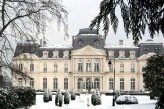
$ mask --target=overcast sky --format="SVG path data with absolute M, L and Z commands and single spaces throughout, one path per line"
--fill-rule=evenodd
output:
M 49 46 L 50 45 L 57 44 L 62 44 L 71 45 L 72 40 L 72 36 L 77 35 L 79 31 L 79 29 L 84 28 L 88 28 L 91 22 L 94 18 L 99 12 L 99 5 L 102 0 L 62 0 L 62 3 L 66 8 L 69 14 L 68 17 L 69 35 L 69 39 L 65 40 L 64 39 L 64 33 L 62 29 L 59 31 L 57 30 L 56 23 L 51 23 L 49 26 L 45 35 L 48 41 Z M 118 41 L 121 39 L 124 40 L 124 44 L 127 45 L 133 45 L 133 43 L 132 36 L 130 35 L 128 40 L 124 31 L 122 19 L 121 17 L 119 8 L 116 10 L 117 16 L 119 19 L 119 24 L 117 32 L 117 34 L 114 34 L 112 27 L 110 25 L 110 30 L 106 39 L 106 44 L 114 45 L 118 45 Z M 164 39 L 161 33 L 153 39 L 156 41 L 159 42 L 164 42 Z M 141 42 L 143 42 L 150 38 L 148 33 L 147 31 Z M 101 32 L 99 33 L 103 35 L 103 32 L 99 31 Z

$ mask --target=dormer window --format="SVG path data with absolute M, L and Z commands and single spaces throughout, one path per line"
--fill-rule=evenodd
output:
M 148 53 L 148 48 L 144 48 L 144 53 Z
M 114 51 L 108 51 L 108 55 L 109 59 L 113 59 L 114 57 Z
M 69 51 L 65 50 L 67 51 L 64 51 L 63 55 L 64 53 L 63 58 L 69 58 Z
M 155 53 L 159 54 L 158 53 L 160 52 L 160 48 L 155 48 Z
M 54 51 L 53 53 L 53 57 L 51 58 L 55 58 L 55 59 L 60 57 L 58 57 L 59 51 Z
M 130 56 L 129 57 L 130 59 L 134 59 L 135 57 L 135 51 L 130 51 Z
M 119 58 L 125 58 L 125 51 L 119 51 Z
M 48 51 L 43 51 L 43 55 L 42 58 L 47 59 L 48 57 Z

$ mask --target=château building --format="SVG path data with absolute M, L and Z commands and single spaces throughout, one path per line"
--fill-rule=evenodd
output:
M 90 90 L 94 88 L 98 88 L 102 92 L 112 91 L 114 86 L 114 68 L 115 70 L 115 90 L 122 91 L 144 91 L 143 74 L 145 72 L 141 71 L 146 64 L 147 57 L 148 58 L 156 53 L 164 53 L 163 43 L 157 43 L 152 40 L 148 40 L 144 43 L 141 43 L 137 46 L 126 46 L 123 44 L 123 40 L 119 40 L 119 45 L 115 46 L 105 44 L 104 38 L 102 35 L 98 34 L 96 29 L 90 30 L 87 28 L 83 29 L 80 29 L 78 34 L 72 37 L 72 46 L 45 46 L 44 41 L 41 40 L 40 44 L 33 42 L 29 40 L 25 43 L 18 43 L 15 51 L 15 55 L 12 62 L 20 71 L 29 72 L 31 77 L 30 82 L 25 82 L 23 78 L 15 75 L 13 75 L 13 82 L 12 80 L 14 86 L 30 86 L 38 90 L 48 89 L 55 90 L 61 89 L 64 90 L 73 90 L 75 91 Z M 110 60 L 112 64 L 108 64 Z

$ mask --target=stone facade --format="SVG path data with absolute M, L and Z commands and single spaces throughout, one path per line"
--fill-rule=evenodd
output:
M 19 70 L 30 73 L 31 78 L 27 83 L 19 76 L 13 74 L 13 86 L 30 86 L 38 90 L 48 89 L 55 90 L 59 89 L 66 90 L 83 91 L 87 90 L 91 90 L 94 88 L 98 88 L 102 92 L 113 91 L 114 73 L 114 67 L 115 69 L 115 90 L 122 91 L 144 91 L 143 82 L 143 73 L 142 69 L 146 64 L 147 58 L 157 53 L 164 53 L 163 44 L 161 43 L 156 43 L 149 39 L 146 43 L 142 43 L 138 46 L 124 46 L 122 40 L 120 45 L 116 46 L 109 46 L 105 45 L 104 38 L 99 34 L 97 34 L 97 30 L 91 30 L 87 29 L 80 29 L 79 33 L 75 36 L 73 36 L 73 42 L 72 47 L 59 47 L 55 46 L 43 47 L 36 43 L 28 41 L 25 43 L 18 43 L 13 60 L 13 64 L 19 68 Z M 112 64 L 108 65 L 110 60 Z

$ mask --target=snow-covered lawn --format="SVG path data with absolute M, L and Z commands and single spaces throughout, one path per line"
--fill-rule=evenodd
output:
M 112 98 L 113 100 L 112 96 L 109 96 L 101 95 L 102 105 L 96 106 L 91 105 L 91 102 L 88 103 L 90 104 L 89 108 L 87 105 L 87 98 L 89 98 L 89 101 L 91 100 L 91 95 L 86 94 L 85 96 L 85 94 L 81 94 L 81 96 L 76 96 L 76 100 L 74 101 L 71 100 L 69 106 L 68 104 L 68 108 L 64 103 L 62 106 L 63 107 L 57 107 L 55 104 L 55 95 L 53 95 L 53 97 L 52 101 L 48 102 L 49 103 L 44 103 L 43 100 L 43 95 L 37 95 L 36 98 L 36 105 L 32 105 L 34 106 L 30 107 L 30 109 L 154 109 L 155 107 L 156 100 L 150 100 L 150 97 L 148 96 L 135 96 L 138 100 L 138 104 L 128 105 L 118 105 L 116 104 L 114 108 L 112 105 Z

